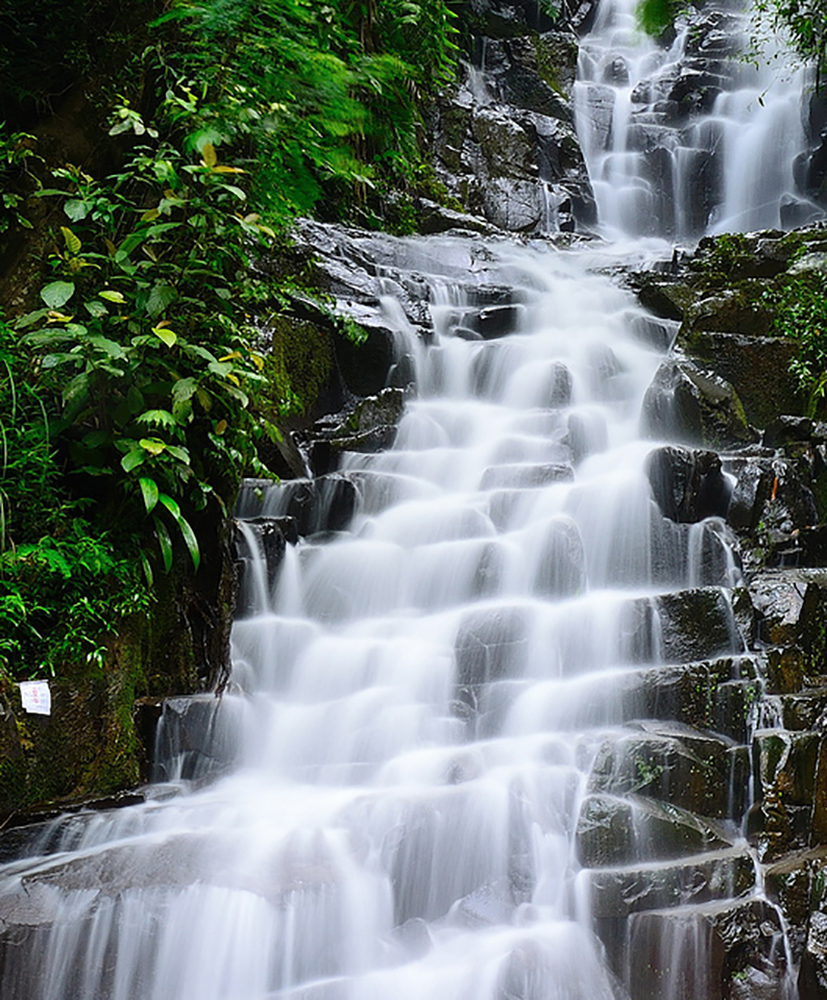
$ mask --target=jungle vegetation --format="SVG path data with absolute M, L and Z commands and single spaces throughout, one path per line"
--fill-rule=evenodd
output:
M 257 440 L 280 433 L 262 399 L 266 351 L 253 319 L 257 302 L 276 293 L 251 278 L 250 262 L 284 240 L 295 216 L 314 212 L 376 225 L 381 220 L 385 190 L 410 191 L 428 173 L 417 143 L 420 101 L 453 74 L 457 50 L 452 14 L 445 0 L 140 0 L 126 12 L 110 0 L 11 0 L 0 11 L 0 261 L 27 276 L 6 292 L 0 349 L 0 681 L 55 674 L 66 660 L 102 663 L 105 638 L 125 616 L 151 608 L 162 573 L 197 571 L 205 542 L 198 532 L 206 511 L 226 516 L 244 473 L 269 474 L 258 462 Z M 83 156 L 74 163 L 55 153 L 55 131 L 67 123 L 84 134 Z M 303 402 L 288 384 L 283 389 L 286 409 Z

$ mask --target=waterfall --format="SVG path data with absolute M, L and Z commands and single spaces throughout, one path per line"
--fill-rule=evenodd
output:
M 806 150 L 805 97 L 811 84 L 807 69 L 791 69 L 775 36 L 749 62 L 745 56 L 750 47 L 748 16 L 727 4 L 709 3 L 680 17 L 671 41 L 659 42 L 644 35 L 635 23 L 636 0 L 602 0 L 592 32 L 582 40 L 575 96 L 578 130 L 593 185 L 601 223 L 610 235 L 659 235 L 688 240 L 703 234 L 790 227 L 814 220 L 822 213 L 800 192 L 796 171 Z
M 61 818 L 31 838 L 23 855 L 0 867 L 0 995 L 29 1000 L 676 1000 L 713 996 L 715 976 L 761 976 L 767 996 L 791 996 L 783 930 L 763 893 L 742 828 L 750 764 L 742 735 L 711 731 L 720 720 L 717 690 L 756 675 L 728 597 L 741 572 L 717 499 L 695 524 L 670 519 L 655 499 L 651 456 L 669 434 L 640 435 L 647 393 L 674 337 L 674 325 L 653 320 L 611 276 L 631 251 L 594 244 L 568 250 L 489 239 L 433 238 L 387 241 L 387 254 L 417 287 L 427 287 L 434 335 L 426 344 L 411 329 L 388 281 L 383 315 L 415 377 L 392 447 L 380 453 L 347 452 L 335 477 L 325 477 L 298 541 L 269 563 L 262 525 L 310 495 L 307 480 L 249 490 L 240 507 L 245 582 L 232 637 L 233 675 L 222 698 L 173 699 L 160 726 L 158 779 L 141 806 Z M 798 204 L 791 164 L 802 143 L 795 80 L 772 87 L 746 67 L 727 78 L 702 115 L 677 125 L 663 120 L 663 87 L 685 81 L 694 36 L 682 27 L 669 49 L 639 38 L 628 0 L 606 0 L 583 47 L 577 95 L 579 127 L 607 233 L 696 235 L 709 228 L 783 224 L 785 207 Z M 735 918 L 755 931 L 747 968 L 726 965 L 719 928 Z M 764 172 L 753 150 L 770 141 L 784 153 Z M 345 517 L 336 506 L 344 483 L 357 503 Z M 733 14 L 719 10 L 719 38 L 727 38 Z

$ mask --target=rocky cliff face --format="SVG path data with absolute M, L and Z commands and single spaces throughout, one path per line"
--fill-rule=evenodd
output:
M 483 0 L 474 0 L 460 13 L 471 34 L 469 60 L 463 64 L 459 84 L 444 94 L 431 111 L 428 127 L 437 175 L 466 214 L 480 217 L 498 229 L 518 233 L 550 233 L 588 227 L 596 222 L 594 199 L 574 125 L 572 94 L 578 55 L 577 32 L 588 22 L 593 6 L 587 1 L 552 21 L 533 2 L 512 7 Z M 426 218 L 426 232 L 461 226 L 463 221 L 433 210 Z M 466 222 L 468 228 L 478 228 L 478 224 Z

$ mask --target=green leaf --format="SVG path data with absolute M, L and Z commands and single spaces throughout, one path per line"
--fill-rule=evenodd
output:
M 162 453 L 167 447 L 166 443 L 157 438 L 142 438 L 139 442 L 140 447 L 153 456 L 156 456 Z
M 152 329 L 152 331 L 167 347 L 173 347 L 177 341 L 177 334 L 168 327 L 157 326 Z
M 173 556 L 172 542 L 168 530 L 165 525 L 157 515 L 153 515 L 155 527 L 156 535 L 161 553 L 165 570 L 169 572 L 172 566 Z
M 146 458 L 146 453 L 139 447 L 128 452 L 121 460 L 121 466 L 125 472 L 130 472 L 135 468 L 143 464 Z
M 197 572 L 200 564 L 200 550 L 196 536 L 189 522 L 184 518 L 176 501 L 164 493 L 159 493 L 159 502 L 168 510 L 175 520 L 181 532 L 194 566 Z
M 99 319 L 107 315 L 107 308 L 103 303 L 93 299 L 84 303 L 85 308 L 93 318 Z
M 188 449 L 173 445 L 168 445 L 166 450 L 171 455 L 186 465 L 190 465 L 190 455 Z
M 82 243 L 80 239 L 73 231 L 66 227 L 61 226 L 60 228 L 63 235 L 66 247 L 69 253 L 73 255 L 78 254 L 82 247 Z
M 159 489 L 155 481 L 147 477 L 139 477 L 139 483 L 147 513 L 151 513 L 157 504 L 159 499 Z
M 125 298 L 121 292 L 110 290 L 103 290 L 98 293 L 98 296 L 112 303 L 121 304 L 125 303 Z
M 141 563 L 147 587 L 151 590 L 154 584 L 154 575 L 152 571 L 151 563 L 147 557 L 146 553 L 142 552 L 140 554 Z
M 76 222 L 82 221 L 87 217 L 89 210 L 89 206 L 85 201 L 77 199 L 69 199 L 64 206 L 64 212 L 71 221 Z
M 42 288 L 40 292 L 40 296 L 48 308 L 57 310 L 67 303 L 74 293 L 75 289 L 75 284 L 71 282 L 59 281 L 55 281 Z
M 174 403 L 182 402 L 191 398 L 197 390 L 198 385 L 195 379 L 190 377 L 178 380 L 174 385 L 172 391 L 172 398 Z
M 146 306 L 147 311 L 151 317 L 159 316 L 177 297 L 177 292 L 171 285 L 161 282 L 157 282 L 153 287 L 149 295 Z
M 161 426 L 172 427 L 176 426 L 176 420 L 170 412 L 162 409 L 151 409 L 146 411 L 136 418 L 138 423 L 154 426 Z

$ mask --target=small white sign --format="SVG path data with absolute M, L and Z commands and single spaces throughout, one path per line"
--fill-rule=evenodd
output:
M 51 692 L 47 681 L 28 681 L 19 683 L 23 708 L 29 713 L 47 715 L 51 715 Z

